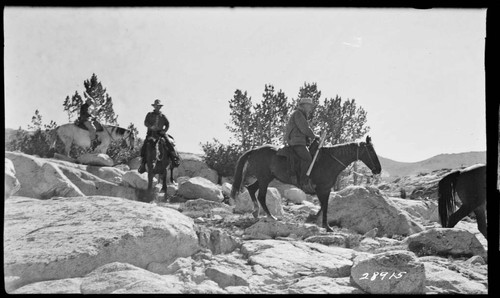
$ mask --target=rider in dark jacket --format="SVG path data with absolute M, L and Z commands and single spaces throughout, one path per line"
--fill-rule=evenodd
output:
M 152 105 L 155 109 L 147 114 L 145 119 L 144 124 L 147 128 L 147 133 L 146 138 L 142 146 L 141 151 L 141 164 L 138 170 L 139 173 L 143 173 L 146 171 L 145 162 L 146 164 L 145 153 L 146 144 L 148 137 L 152 137 L 156 138 L 161 136 L 162 137 L 166 137 L 166 133 L 169 128 L 169 122 L 165 115 L 160 111 L 162 105 L 160 100 L 156 99 Z M 167 137 L 167 146 L 172 147 L 169 142 Z
M 309 181 L 309 178 L 306 174 L 309 167 L 312 161 L 312 157 L 307 147 L 307 138 L 313 139 L 318 138 L 309 126 L 307 121 L 307 117 L 311 112 L 314 107 L 314 105 L 311 98 L 302 98 L 299 102 L 296 110 L 291 115 L 286 126 L 285 135 L 285 143 L 292 147 L 294 151 L 301 159 L 300 170 L 301 168 L 300 183 L 301 187 L 309 192 L 312 192 Z

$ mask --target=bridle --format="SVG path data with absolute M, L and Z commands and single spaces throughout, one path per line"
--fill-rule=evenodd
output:
M 347 168 L 347 166 L 330 152 L 328 151 L 326 151 L 328 155 L 329 156 L 338 162 L 345 168 Z M 375 164 L 368 149 L 366 147 L 366 145 L 362 147 L 365 149 L 371 163 L 374 168 L 375 166 Z M 359 153 L 360 143 L 358 143 L 356 149 L 356 161 L 359 161 Z M 367 175 L 354 171 L 352 172 L 360 176 L 367 176 L 372 177 L 375 175 Z

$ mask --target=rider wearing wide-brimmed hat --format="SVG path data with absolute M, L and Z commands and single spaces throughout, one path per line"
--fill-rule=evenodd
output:
M 87 128 L 89 132 L 90 137 L 91 147 L 93 149 L 100 143 L 97 136 L 96 132 L 96 128 L 93 123 L 93 117 L 90 113 L 89 110 L 90 106 L 94 104 L 95 103 L 93 99 L 88 97 L 85 102 L 85 103 L 81 105 L 80 110 L 80 120 Z
M 151 136 L 156 137 L 161 136 L 165 136 L 165 135 L 169 128 L 169 122 L 165 115 L 160 111 L 161 107 L 163 106 L 160 100 L 156 99 L 152 105 L 155 109 L 153 111 L 148 113 L 145 119 L 144 124 L 147 128 L 147 133 L 146 138 L 141 149 L 141 164 L 138 170 L 139 173 L 144 173 L 146 170 L 145 164 L 146 162 L 145 155 L 145 151 L 147 138 Z
M 310 127 L 307 121 L 307 118 L 314 108 L 314 104 L 311 98 L 303 98 L 299 100 L 297 108 L 292 113 L 287 123 L 284 138 L 285 143 L 292 147 L 295 153 L 300 157 L 301 161 L 300 168 L 301 172 L 299 184 L 304 188 L 310 188 L 309 178 L 306 174 L 309 167 L 312 161 L 312 157 L 307 146 L 308 142 L 307 139 L 313 139 L 318 138 Z

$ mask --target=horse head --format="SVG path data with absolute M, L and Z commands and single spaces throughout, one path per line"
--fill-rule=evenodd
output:
M 371 141 L 371 137 L 367 136 L 366 141 L 367 142 L 361 142 L 359 145 L 359 152 L 358 159 L 362 161 L 364 163 L 369 167 L 373 174 L 380 174 L 381 172 L 381 165 L 372 143 Z

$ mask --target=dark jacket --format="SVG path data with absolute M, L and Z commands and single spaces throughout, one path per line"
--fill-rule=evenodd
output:
M 291 146 L 298 145 L 306 145 L 306 137 L 313 139 L 315 136 L 307 121 L 305 112 L 297 108 L 291 115 L 286 126 L 284 138 L 285 142 L 286 143 Z
M 148 134 L 152 133 L 150 132 L 168 131 L 169 127 L 169 122 L 165 115 L 164 116 L 161 112 L 157 112 L 153 111 L 154 112 L 149 112 L 146 116 L 144 123 L 144 124 L 148 129 Z
M 81 106 L 80 111 L 80 120 L 84 122 L 89 121 L 91 120 L 92 116 L 88 111 L 90 106 L 86 103 L 85 103 Z

